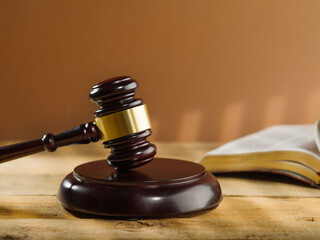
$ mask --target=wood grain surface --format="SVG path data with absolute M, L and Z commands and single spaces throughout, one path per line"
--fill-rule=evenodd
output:
M 0 239 L 128 239 L 319 239 L 320 231 L 320 191 L 286 177 L 269 174 L 251 174 L 219 175 L 218 178 L 224 194 L 224 199 L 218 208 L 197 214 L 165 219 L 119 219 L 97 218 L 89 216 L 76 216 L 69 212 L 59 205 L 55 196 L 61 181 L 67 173 L 71 172 L 74 167 L 85 162 L 104 158 L 108 153 L 100 143 L 82 146 L 75 146 L 63 148 L 55 153 L 42 153 L 5 163 L 0 165 Z M 218 145 L 213 143 L 190 143 L 158 142 L 158 157 L 165 157 L 180 158 L 192 161 L 196 161 L 207 151 Z

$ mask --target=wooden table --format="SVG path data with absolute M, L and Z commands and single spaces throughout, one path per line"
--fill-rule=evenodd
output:
M 123 220 L 84 218 L 78 218 L 72 215 L 59 205 L 56 199 L 56 193 L 60 183 L 66 174 L 72 171 L 75 166 L 85 162 L 104 158 L 106 154 L 100 143 L 89 145 L 75 146 L 58 149 L 56 153 L 42 153 L 27 157 L 0 165 L 0 239 L 123 239 L 267 239 L 320 239 L 320 190 L 312 188 L 285 177 L 271 175 L 247 174 L 218 176 L 224 195 L 224 199 L 218 208 L 195 215 L 164 219 L 139 219 Z M 207 151 L 218 145 L 210 143 L 160 143 L 158 145 L 158 156 L 165 157 L 180 158 L 194 161 L 198 159 Z

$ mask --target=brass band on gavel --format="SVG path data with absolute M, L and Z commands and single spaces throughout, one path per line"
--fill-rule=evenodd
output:
M 135 107 L 118 112 L 100 117 L 95 119 L 96 124 L 101 132 L 101 137 L 102 141 L 107 141 L 135 133 L 149 129 L 151 129 L 151 125 L 146 105 L 141 105 L 136 107 Z

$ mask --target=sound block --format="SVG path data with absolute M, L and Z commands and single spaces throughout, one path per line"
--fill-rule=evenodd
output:
M 222 198 L 220 186 L 216 178 L 199 164 L 187 161 L 159 158 L 155 158 L 152 162 L 141 167 L 125 172 L 120 172 L 109 166 L 106 160 L 101 160 L 87 163 L 77 166 L 74 171 L 65 177 L 61 184 L 58 194 L 58 201 L 66 208 L 73 211 L 84 213 L 117 217 L 158 217 L 179 215 L 217 207 Z

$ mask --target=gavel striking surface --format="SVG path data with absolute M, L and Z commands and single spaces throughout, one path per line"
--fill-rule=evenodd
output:
M 148 164 L 130 171 L 124 172 L 116 171 L 103 160 L 86 163 L 75 168 L 73 172 L 66 176 L 62 183 L 58 194 L 58 198 L 62 205 L 71 210 L 92 214 L 112 216 L 131 217 L 155 217 L 170 216 L 194 212 L 211 208 L 216 207 L 221 200 L 221 192 L 219 184 L 213 175 L 205 170 L 203 166 L 192 162 L 161 158 L 156 158 Z

